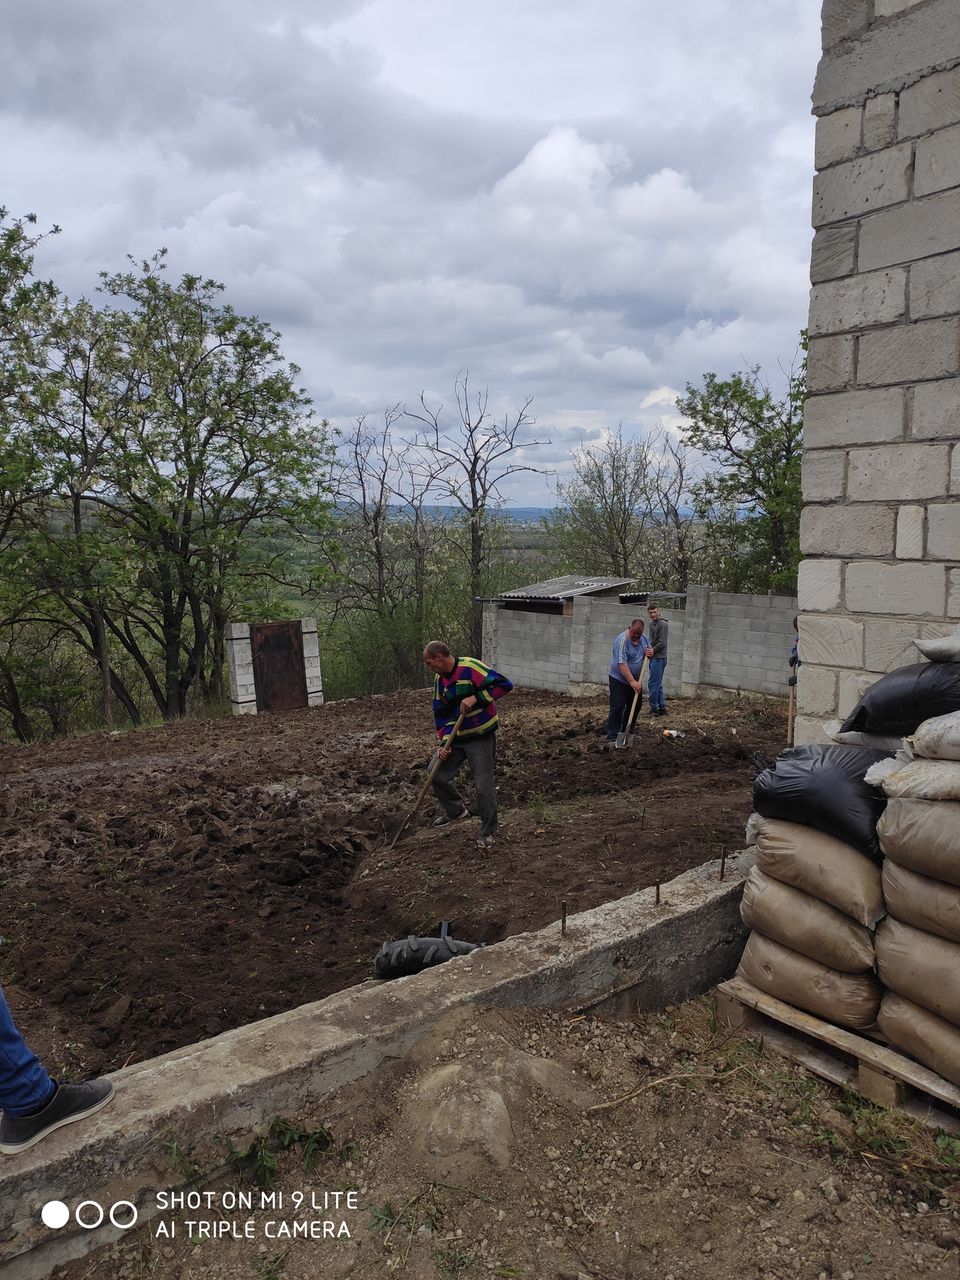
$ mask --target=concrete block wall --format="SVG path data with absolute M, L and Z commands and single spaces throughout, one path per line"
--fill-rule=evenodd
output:
M 786 696 L 789 654 L 798 602 L 793 598 L 715 593 L 702 586 L 690 586 L 684 607 L 663 605 L 661 614 L 670 624 L 665 690 L 668 696 L 693 696 L 712 687 Z M 646 606 L 620 604 L 615 598 L 575 597 L 569 617 L 484 606 L 483 659 L 518 683 L 578 695 L 606 691 L 613 639 L 636 617 L 647 619 Z
M 797 600 L 790 597 L 709 592 L 699 684 L 727 689 L 735 688 L 785 697 L 789 672 L 788 661 L 794 637 L 793 620 L 797 613 Z
M 484 616 L 483 660 L 519 685 L 567 693 L 570 681 L 572 617 L 529 612 L 486 606 Z M 487 619 L 491 612 L 497 614 L 492 636 L 487 636 Z
M 634 617 L 644 618 L 647 631 L 650 625 L 645 605 L 622 604 L 615 598 L 579 598 L 574 601 L 574 623 L 582 622 L 583 646 L 572 654 L 571 686 L 580 685 L 589 686 L 582 692 L 594 692 L 596 687 L 607 690 L 613 643 L 616 636 L 628 627 Z M 669 696 L 680 692 L 683 644 L 684 610 L 665 606 L 661 610 L 662 617 L 669 622 L 668 641 L 668 658 L 664 682 L 665 693 Z
M 826 0 L 823 6 L 823 52 L 812 100 L 817 117 L 808 377 L 799 589 L 801 652 L 804 661 L 798 685 L 797 742 L 823 740 L 823 720 L 849 713 L 864 687 L 889 670 L 918 660 L 912 639 L 948 632 L 960 615 L 960 5 L 954 0 Z

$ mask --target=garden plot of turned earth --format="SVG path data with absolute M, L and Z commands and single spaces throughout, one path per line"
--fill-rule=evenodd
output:
M 520 689 L 502 702 L 497 764 L 503 838 L 492 852 L 477 850 L 475 817 L 446 834 L 429 828 L 436 809 L 428 802 L 412 830 L 389 852 L 383 846 L 415 799 L 434 740 L 428 690 L 337 702 L 304 712 L 170 724 L 144 730 L 0 750 L 0 979 L 27 1038 L 56 1070 L 78 1075 L 116 1068 L 323 997 L 371 976 L 373 955 L 386 939 L 435 932 L 441 919 L 450 920 L 454 936 L 487 944 L 558 921 L 563 898 L 570 913 L 623 896 L 743 846 L 743 827 L 751 807 L 752 753 L 775 757 L 785 737 L 785 710 L 776 704 L 742 701 L 676 700 L 667 719 L 640 719 L 635 745 L 624 751 L 606 749 L 604 699 L 575 700 Z M 683 737 L 663 738 L 664 726 L 682 731 Z
M 960 1143 L 806 1075 L 803 1070 L 718 1027 L 710 998 L 704 998 L 630 1023 L 539 1012 L 462 1009 L 450 1014 L 404 1056 L 331 1096 L 311 1112 L 277 1121 L 266 1147 L 236 1143 L 243 1154 L 221 1179 L 197 1182 L 219 1203 L 227 1190 L 248 1190 L 255 1208 L 221 1216 L 255 1225 L 251 1238 L 190 1240 L 185 1219 L 221 1220 L 217 1212 L 182 1210 L 170 1215 L 176 1234 L 157 1239 L 153 1220 L 121 1241 L 56 1273 L 56 1280 L 376 1280 L 475 1280 L 487 1276 L 535 1280 L 895 1280 L 957 1276 L 960 1253 Z M 224 1166 L 223 1144 L 180 1153 L 179 1178 Z M 277 1226 L 326 1220 L 350 1233 L 335 1240 L 277 1237 Z M 352 1190 L 355 1210 L 323 1209 Z M 264 1208 L 255 1182 L 271 1188 Z

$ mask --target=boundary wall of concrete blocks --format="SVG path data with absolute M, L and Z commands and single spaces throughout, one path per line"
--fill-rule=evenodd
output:
M 672 607 L 664 600 L 661 615 L 670 622 L 665 688 L 667 695 L 691 696 L 716 690 L 735 690 L 785 696 L 797 601 L 791 597 L 713 592 L 702 586 L 690 586 L 683 607 Z M 619 603 L 615 597 L 575 597 L 566 616 L 503 608 L 491 602 L 484 607 L 483 659 L 518 684 L 576 695 L 592 694 L 606 690 L 613 642 L 634 617 L 647 617 L 645 605 Z
M 802 553 L 799 581 L 801 651 L 804 661 L 798 686 L 797 742 L 823 740 L 823 720 L 850 713 L 861 693 L 879 674 L 920 660 L 912 640 L 949 632 L 960 615 L 960 101 L 960 5 L 954 0 L 826 0 L 823 6 L 823 52 L 812 101 L 817 119 L 807 405 L 804 426 Z

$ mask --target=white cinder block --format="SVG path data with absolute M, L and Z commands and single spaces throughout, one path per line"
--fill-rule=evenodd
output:
M 853 613 L 884 614 L 905 617 L 925 615 L 942 616 L 945 598 L 945 567 L 940 565 L 922 563 L 888 564 L 856 561 L 846 566 L 844 598 L 846 608 Z
M 899 508 L 897 515 L 896 548 L 896 557 L 902 560 L 923 558 L 924 526 L 925 507 L 919 506 L 904 506 Z
M 798 592 L 799 610 L 806 612 L 829 612 L 839 607 L 841 596 L 841 561 L 834 559 L 810 559 L 801 561 L 798 574 Z
M 900 440 L 903 434 L 905 396 L 902 388 L 848 391 L 838 394 L 813 396 L 807 400 L 804 412 L 804 444 L 807 449 L 823 448 Z
M 893 147 L 837 165 L 817 174 L 814 181 L 813 208 L 813 225 L 817 227 L 888 206 L 906 200 L 909 192 L 909 177 L 912 157 L 910 144 L 901 143 Z
M 914 439 L 937 438 L 956 439 L 960 434 L 960 379 L 952 378 L 919 384 L 914 390 L 911 425 L 911 434 Z
M 948 481 L 948 449 L 947 445 L 909 444 L 889 444 L 882 448 L 850 450 L 848 463 L 847 496 L 856 501 L 936 498 L 946 496 Z
M 929 320 L 907 325 L 900 325 L 864 334 L 860 337 L 857 376 L 860 383 L 866 386 L 931 379 L 957 373 L 960 368 L 960 319 L 953 317 L 948 319 Z
M 905 268 L 896 267 L 815 285 L 812 291 L 809 318 L 809 330 L 812 335 L 834 333 L 902 320 L 906 313 L 906 295 L 907 273 Z
M 948 502 L 929 505 L 927 512 L 928 529 L 927 542 L 927 552 L 930 557 L 938 559 L 960 561 L 960 502 Z
M 815 666 L 863 668 L 864 660 L 864 622 L 844 617 L 824 617 L 813 615 L 806 615 L 799 618 L 800 653 L 804 667 L 808 662 Z
M 802 511 L 800 529 L 801 551 L 806 555 L 863 556 L 888 556 L 893 553 L 895 512 L 891 507 L 864 504 L 855 506 L 807 505 Z

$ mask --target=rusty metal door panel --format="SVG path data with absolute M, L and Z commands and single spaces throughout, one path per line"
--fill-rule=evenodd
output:
M 254 676 L 258 711 L 278 711 L 304 708 L 308 706 L 301 622 L 252 624 L 250 629 Z

